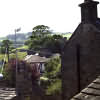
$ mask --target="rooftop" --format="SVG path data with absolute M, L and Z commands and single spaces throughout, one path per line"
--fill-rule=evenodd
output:
M 39 55 L 27 55 L 25 59 L 27 62 L 31 63 L 35 63 L 38 62 L 36 63 L 45 62 L 49 59 L 48 58 L 37 56 Z
M 72 100 L 100 100 L 100 76 L 97 76 L 99 77 L 95 80 L 89 85 L 78 94 L 71 99 Z

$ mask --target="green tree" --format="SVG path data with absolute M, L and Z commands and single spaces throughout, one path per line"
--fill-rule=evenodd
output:
M 48 26 L 43 25 L 39 25 L 33 28 L 33 30 L 32 35 L 35 36 L 45 37 L 47 35 L 51 33 L 51 31 L 50 31 Z
M 47 38 L 48 36 L 48 35 L 52 33 L 49 29 L 49 27 L 44 25 L 39 25 L 33 28 L 32 36 L 30 36 L 28 42 L 27 40 L 26 45 L 27 43 L 30 49 L 35 49 L 35 50 L 39 49 L 44 46 L 46 36 Z
M 7 53 L 8 57 L 8 62 L 9 60 L 9 51 L 11 51 L 13 47 L 12 45 L 13 43 L 9 40 L 7 39 L 2 41 L 1 49 L 1 53 Z
M 40 48 L 45 48 L 54 53 L 61 53 L 63 49 L 65 42 L 66 42 L 62 35 L 50 34 L 52 33 L 49 28 L 48 26 L 40 25 L 37 26 L 33 28 L 32 36 L 29 37 L 29 40 L 24 44 L 27 44 L 29 47 L 29 49 L 40 50 Z
M 61 53 L 63 49 L 66 42 L 66 40 L 64 39 L 62 35 L 57 35 L 55 34 L 47 38 L 45 39 L 47 39 L 45 43 L 45 47 L 50 49 L 53 53 Z

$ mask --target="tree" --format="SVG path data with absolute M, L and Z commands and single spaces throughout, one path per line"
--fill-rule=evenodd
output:
M 1 53 L 7 53 L 8 57 L 8 62 L 9 60 L 9 50 L 10 52 L 13 47 L 12 46 L 12 42 L 9 40 L 7 39 L 2 41 L 1 49 Z
M 51 33 L 51 31 L 50 31 L 48 26 L 43 25 L 39 25 L 35 27 L 34 26 L 32 34 L 36 36 L 40 36 L 43 37 Z
M 46 47 L 50 49 L 53 53 L 61 53 L 63 49 L 67 39 L 63 38 L 63 36 L 61 35 L 57 35 L 56 34 L 52 35 L 52 36 L 47 39 L 49 40 L 46 40 L 45 44 L 46 42 L 45 47 Z
M 50 31 L 48 26 L 43 25 L 39 25 L 33 28 L 32 36 L 29 37 L 29 40 L 24 44 L 27 44 L 29 47 L 29 49 L 38 50 L 39 52 L 40 48 L 45 48 L 54 53 L 61 53 L 65 44 L 66 40 L 64 39 L 62 35 L 50 34 L 53 32 Z
M 48 35 L 52 33 L 49 29 L 49 27 L 44 25 L 39 25 L 33 28 L 32 36 L 30 36 L 28 41 L 25 43 L 28 44 L 29 48 L 32 49 L 38 50 L 39 49 L 44 46 L 45 38 L 49 36 Z

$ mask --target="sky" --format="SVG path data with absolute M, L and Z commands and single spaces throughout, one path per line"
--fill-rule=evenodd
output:
M 79 4 L 85 1 L 83 0 L 0 0 L 0 37 L 5 36 L 9 34 L 14 34 L 14 30 L 20 27 L 21 27 L 21 31 L 18 33 L 24 33 L 31 32 L 33 27 L 37 26 L 38 25 L 45 25 L 50 27 L 50 30 L 53 30 L 55 32 L 73 32 L 81 21 L 80 7 L 78 7 Z M 100 8 L 100 6 L 97 7 Z

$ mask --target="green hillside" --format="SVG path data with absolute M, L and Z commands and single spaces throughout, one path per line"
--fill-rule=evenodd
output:
M 71 36 L 73 34 L 71 33 L 66 33 L 68 34 L 64 34 L 63 37 L 67 37 L 68 40 Z

